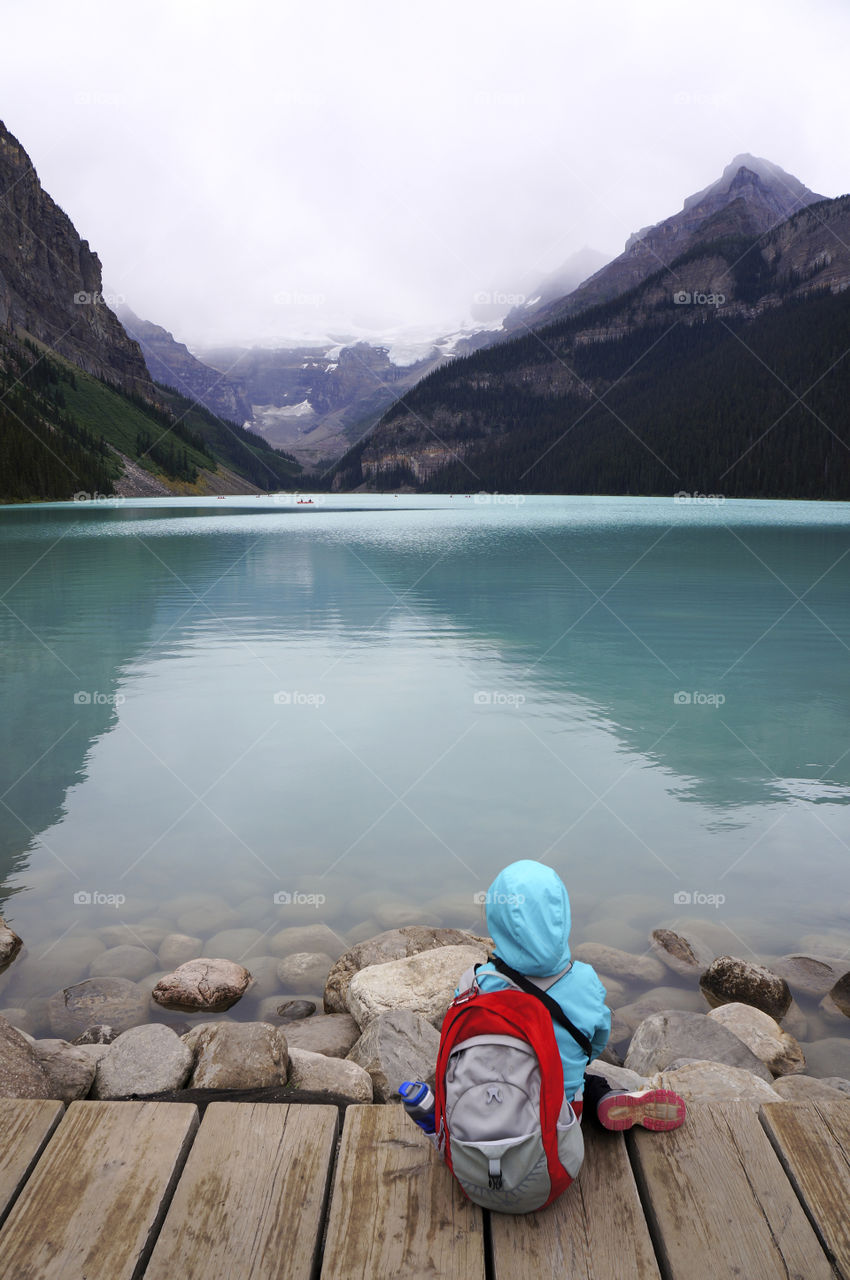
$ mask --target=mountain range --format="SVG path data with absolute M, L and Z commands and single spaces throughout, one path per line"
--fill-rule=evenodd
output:
M 519 338 L 514 315 L 501 341 L 432 373 L 387 412 L 371 434 L 339 462 L 333 480 L 337 489 L 368 487 L 596 493 L 718 493 L 725 496 L 850 497 L 850 359 L 850 196 L 826 201 L 770 162 L 739 155 L 716 182 L 685 201 L 683 212 L 631 237 L 623 254 L 567 295 L 524 317 Z
M 40 184 L 23 146 L 0 124 L 0 499 L 67 498 L 78 492 L 133 494 L 243 492 L 299 487 L 369 488 L 625 493 L 717 490 L 731 496 L 850 497 L 848 382 L 850 325 L 850 197 L 824 199 L 772 162 L 742 153 L 713 182 L 685 200 L 681 211 L 630 236 L 622 254 L 601 266 L 597 251 L 582 249 L 510 309 L 500 327 L 471 329 L 421 342 L 403 365 L 389 346 L 359 340 L 288 348 L 224 347 L 191 350 L 160 325 L 142 319 L 103 290 L 100 260 Z

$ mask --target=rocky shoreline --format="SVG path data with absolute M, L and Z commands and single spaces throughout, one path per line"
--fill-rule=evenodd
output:
M 0 1097 L 112 1099 L 200 1091 L 234 1092 L 266 1090 L 343 1103 L 391 1103 L 402 1078 L 433 1079 L 441 1021 L 461 972 L 486 958 L 490 940 L 464 930 L 413 925 L 391 929 L 349 947 L 325 924 L 284 929 L 269 943 L 284 954 L 237 961 L 195 954 L 202 940 L 174 933 L 160 937 L 156 961 L 172 967 L 162 974 L 138 974 L 152 963 L 151 944 L 106 946 L 90 963 L 88 977 L 34 1005 L 0 1010 Z M 615 1087 L 670 1087 L 689 1100 L 847 1099 L 850 1088 L 850 962 L 802 953 L 777 958 L 770 968 L 727 955 L 715 956 L 704 935 L 653 929 L 642 956 L 592 941 L 574 947 L 574 958 L 595 966 L 614 1012 L 610 1045 L 589 1071 L 604 1074 Z M 25 952 L 17 935 L 0 921 L 0 970 L 8 971 Z M 807 1042 L 808 1024 L 816 1018 L 836 1034 Z M 216 935 L 230 954 L 249 939 Z M 252 1020 L 236 1020 L 245 1000 Z

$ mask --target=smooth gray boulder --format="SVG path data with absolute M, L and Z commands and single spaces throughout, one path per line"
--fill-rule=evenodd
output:
M 292 1022 L 284 1022 L 286 1039 L 290 1049 L 296 1047 L 331 1057 L 345 1058 L 360 1036 L 360 1029 L 351 1014 L 318 1014 L 312 1017 Z
M 371 1103 L 373 1099 L 372 1081 L 368 1073 L 356 1063 L 343 1059 L 331 1058 L 300 1049 L 292 1049 L 290 1057 L 290 1067 L 288 1083 L 292 1088 L 304 1089 L 343 1098 L 352 1103 Z
M 113 1099 L 138 1094 L 147 1094 L 183 1088 L 193 1066 L 193 1053 L 174 1031 L 164 1025 L 155 1023 L 133 1028 L 119 1035 L 110 1047 L 108 1053 L 100 1057 L 97 1066 L 92 1096 L 101 1099 Z
M 701 976 L 699 985 L 709 1004 L 714 1007 L 724 1003 L 746 1003 L 763 1010 L 779 1022 L 787 1012 L 791 1003 L 791 994 L 787 981 L 763 966 L 751 963 L 735 957 L 726 955 L 715 958 Z
M 79 1048 L 61 1039 L 36 1040 L 33 1047 L 37 1058 L 49 1082 L 51 1091 L 50 1096 L 69 1104 L 88 1095 L 94 1081 L 96 1065 L 87 1054 Z
M 346 950 L 346 942 L 327 925 L 321 922 L 303 925 L 292 925 L 282 928 L 267 940 L 267 952 L 280 958 L 301 952 L 325 953 L 336 959 Z
M 149 993 L 132 981 L 122 978 L 92 978 L 59 991 L 49 998 L 47 1010 L 49 1025 L 54 1036 L 62 1039 L 73 1040 L 95 1024 L 107 1024 L 120 1033 L 132 1027 L 147 1022 L 149 1014 Z
M 187 1033 L 182 1039 L 194 1055 L 194 1066 L 189 1082 L 190 1088 L 231 1089 L 262 1088 L 286 1083 L 289 1060 L 287 1041 L 282 1029 L 266 1023 L 217 1022 L 200 1024 Z
M 361 969 L 401 959 L 443 946 L 478 944 L 486 951 L 490 941 L 458 929 L 439 928 L 417 925 L 411 925 L 385 931 L 358 943 L 340 956 L 329 973 L 325 986 L 324 1003 L 326 1012 L 348 1012 L 347 993 L 352 976 Z
M 736 1034 L 703 1014 L 674 1010 L 651 1014 L 636 1029 L 625 1060 L 625 1067 L 647 1076 L 665 1069 L 677 1059 L 707 1060 L 747 1070 L 768 1083 L 772 1083 L 773 1076 L 767 1067 Z
M 732 1003 L 719 1006 L 708 1013 L 708 1018 L 724 1026 L 737 1035 L 768 1068 L 773 1076 L 783 1076 L 804 1071 L 806 1064 L 800 1044 L 769 1015 L 753 1006 L 740 1003 Z
M 375 1100 L 381 1102 L 399 1101 L 398 1088 L 404 1080 L 424 1080 L 433 1087 L 440 1034 L 424 1017 L 407 1009 L 398 1009 L 383 1014 L 372 1021 L 347 1054 L 348 1060 L 356 1063 L 370 1074 Z
M 53 1098 L 49 1079 L 38 1059 L 33 1046 L 25 1035 L 17 1030 L 4 1018 L 0 1018 L 0 1097 L 15 1098 Z
M 156 1003 L 168 1009 L 197 1012 L 218 1012 L 227 1010 L 239 1000 L 247 988 L 251 978 L 250 972 L 242 966 L 223 958 L 209 958 L 203 957 L 185 963 L 163 978 L 155 985 L 151 994 Z
M 313 1001 L 302 999 L 284 1000 L 278 1007 L 277 1013 L 283 1022 L 287 1023 L 299 1021 L 315 1015 L 317 1011 L 317 1004 Z

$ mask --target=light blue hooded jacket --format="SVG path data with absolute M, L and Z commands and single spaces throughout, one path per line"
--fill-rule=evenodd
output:
M 611 1014 L 605 1003 L 606 991 L 591 965 L 571 960 L 569 941 L 571 917 L 568 893 L 556 871 L 531 859 L 511 863 L 496 878 L 488 891 L 486 913 L 488 929 L 494 943 L 495 955 L 517 971 L 532 978 L 553 976 L 570 966 L 567 972 L 546 990 L 577 1027 L 590 1039 L 595 1059 L 606 1046 L 610 1033 Z M 552 1023 L 563 1065 L 565 1093 L 569 1101 L 582 1086 L 587 1057 L 567 1029 L 556 1022 Z M 501 990 L 509 985 L 490 963 L 478 968 L 477 979 L 482 992 Z

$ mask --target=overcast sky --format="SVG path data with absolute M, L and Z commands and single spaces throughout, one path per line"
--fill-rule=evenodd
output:
M 836 0 L 717 0 L 697 7 L 678 0 L 521 0 L 324 0 L 320 3 L 219 0 L 4 0 L 1 117 L 30 154 L 42 182 L 103 260 L 106 287 L 190 344 L 418 324 L 445 330 L 461 320 L 482 291 L 532 294 L 540 278 L 585 244 L 616 256 L 630 232 L 679 210 L 685 196 L 712 182 L 734 155 L 747 151 L 774 161 L 826 196 L 850 191 L 849 112 L 850 3 Z

